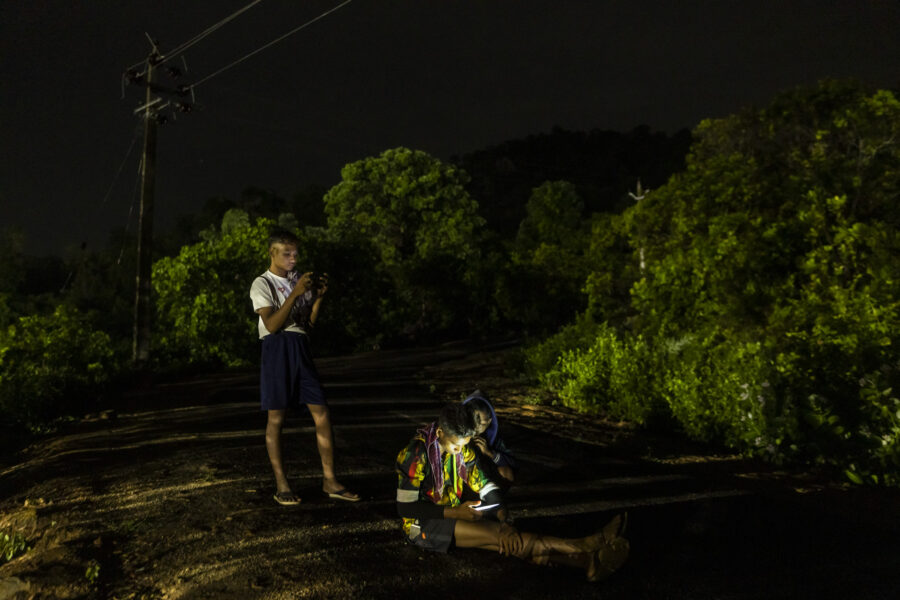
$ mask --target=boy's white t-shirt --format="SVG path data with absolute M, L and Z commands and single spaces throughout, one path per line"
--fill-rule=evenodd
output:
M 251 286 L 250 295 L 254 312 L 264 307 L 272 307 L 276 309 L 284 304 L 293 289 L 293 284 L 286 278 L 276 275 L 267 269 L 262 275 L 254 280 Z M 260 339 L 270 334 L 260 316 L 258 320 L 258 330 Z M 306 334 L 304 330 L 295 324 L 291 324 L 283 330 Z M 272 283 L 279 297 L 276 299 L 272 297 L 271 290 L 267 283 L 260 278 L 268 278 Z M 304 295 L 311 295 L 311 291 Z

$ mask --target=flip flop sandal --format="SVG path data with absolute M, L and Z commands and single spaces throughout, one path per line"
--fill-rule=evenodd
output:
M 614 517 L 598 531 L 591 535 L 576 541 L 576 545 L 581 551 L 595 553 L 607 544 L 619 538 L 623 535 L 627 525 L 628 513 L 624 512 Z
M 630 551 L 630 546 L 628 542 L 625 538 L 619 537 L 608 543 L 594 554 L 591 557 L 590 565 L 587 570 L 587 577 L 588 581 L 593 582 L 601 581 L 609 577 L 622 566 L 627 559 Z
M 358 496 L 354 497 L 349 495 L 349 491 L 345 488 L 343 488 L 335 492 L 323 492 L 330 498 L 350 502 L 358 502 L 361 498 Z
M 300 498 L 296 496 L 293 492 L 277 492 L 272 498 L 279 504 L 285 506 L 291 506 L 300 504 L 301 502 Z
M 623 536 L 628 523 L 628 513 L 627 511 L 616 516 L 607 523 L 602 530 L 605 538 L 610 541 Z

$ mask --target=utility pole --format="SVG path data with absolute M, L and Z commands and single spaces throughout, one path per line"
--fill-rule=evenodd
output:
M 141 166 L 141 188 L 137 256 L 137 267 L 133 338 L 133 361 L 138 370 L 144 370 L 148 365 L 150 354 L 151 320 L 151 305 L 150 301 L 151 283 L 152 251 L 154 204 L 157 121 L 154 105 L 152 85 L 154 77 L 155 65 L 159 55 L 155 47 L 146 62 L 146 94 L 144 110 L 144 139 Z
M 174 88 L 159 85 L 155 82 L 157 70 L 165 60 L 154 40 L 148 34 L 152 48 L 141 73 L 133 67 L 127 70 L 123 76 L 123 99 L 125 83 L 145 87 L 144 104 L 135 109 L 134 114 L 142 114 L 144 125 L 143 153 L 141 163 L 141 189 L 137 249 L 137 266 L 134 311 L 132 362 L 139 371 L 146 371 L 149 367 L 152 328 L 151 277 L 152 265 L 157 127 L 169 120 L 160 112 L 167 109 L 187 113 L 192 111 L 193 104 L 185 101 L 164 101 L 160 94 L 175 97 L 194 96 L 190 85 L 182 85 Z M 179 78 L 182 73 L 179 69 L 169 66 L 165 70 L 171 78 Z

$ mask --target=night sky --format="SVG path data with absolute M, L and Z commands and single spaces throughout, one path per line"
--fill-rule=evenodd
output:
M 344 164 L 400 145 L 425 150 L 442 159 L 554 128 L 629 130 L 642 123 L 667 133 L 695 125 L 703 118 L 727 115 L 746 105 L 765 106 L 776 92 L 829 77 L 854 77 L 883 88 L 900 86 L 900 2 L 893 0 L 746 1 L 526 0 L 356 0 L 293 36 L 195 87 L 199 109 L 159 128 L 156 230 L 169 229 L 178 215 L 198 209 L 209 196 L 237 197 L 250 184 L 288 196 L 310 183 L 335 185 Z M 3 149 L 0 227 L 21 226 L 33 254 L 61 254 L 85 240 L 94 249 L 103 245 L 112 229 L 136 226 L 136 189 L 141 119 L 132 113 L 144 96 L 137 87 L 128 88 L 122 100 L 122 72 L 147 57 L 150 47 L 145 31 L 158 40 L 164 53 L 248 4 L 251 0 L 85 0 L 8 0 L 0 4 L 0 137 Z M 341 0 L 265 0 L 185 52 L 189 71 L 182 83 L 194 82 L 339 4 Z

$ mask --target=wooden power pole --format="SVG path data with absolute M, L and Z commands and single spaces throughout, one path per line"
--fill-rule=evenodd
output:
M 151 305 L 150 301 L 154 204 L 157 121 L 152 88 L 156 61 L 159 55 L 155 49 L 147 59 L 146 74 L 146 103 L 144 107 L 144 137 L 141 173 L 142 186 L 141 190 L 137 255 L 137 266 L 133 340 L 133 363 L 140 371 L 148 367 L 150 355 L 151 323 Z
M 141 164 L 141 190 L 138 232 L 136 288 L 134 308 L 133 343 L 132 361 L 139 372 L 148 370 L 151 353 L 152 315 L 151 288 L 156 154 L 158 125 L 167 121 L 167 117 L 160 113 L 164 110 L 175 110 L 186 113 L 191 112 L 193 104 L 184 100 L 166 101 L 158 94 L 181 98 L 193 96 L 192 87 L 188 85 L 170 87 L 158 85 L 155 80 L 157 72 L 166 60 L 160 52 L 157 43 L 148 35 L 152 49 L 146 61 L 144 73 L 136 70 L 136 65 L 125 71 L 123 82 L 123 98 L 124 94 L 124 83 L 145 86 L 144 104 L 135 109 L 134 114 L 141 114 L 144 122 L 143 154 Z M 180 77 L 181 71 L 170 66 L 165 69 L 171 78 Z

